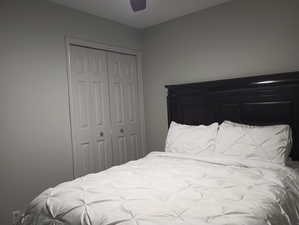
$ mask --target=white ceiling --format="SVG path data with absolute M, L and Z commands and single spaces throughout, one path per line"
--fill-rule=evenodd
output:
M 129 0 L 50 0 L 50 1 L 83 11 L 91 14 L 95 15 L 137 28 L 144 28 L 165 22 L 169 20 L 189 14 L 199 10 L 205 9 L 231 0 L 147 0 L 147 8 L 146 10 L 135 13 L 132 10 L 129 3 Z

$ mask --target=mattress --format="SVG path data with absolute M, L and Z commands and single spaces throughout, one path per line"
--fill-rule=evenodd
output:
M 181 154 L 158 152 L 154 152 L 139 160 L 130 162 L 123 165 L 114 167 L 102 172 L 88 175 L 46 190 L 34 199 L 28 207 L 22 222 L 23 225 L 107 225 L 257 225 L 294 225 L 299 224 L 299 181 L 298 174 L 292 169 L 288 167 L 274 164 L 247 160 L 236 160 L 232 158 L 214 158 L 194 157 Z

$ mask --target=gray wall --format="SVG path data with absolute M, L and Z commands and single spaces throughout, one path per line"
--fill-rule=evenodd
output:
M 0 133 L 0 197 L 1 201 L 0 218 L 0 225 L 6 225 L 11 224 L 11 211 L 22 207 L 41 191 L 48 187 L 67 180 L 72 179 L 72 162 L 68 106 L 66 64 L 64 40 L 64 35 L 70 35 L 129 48 L 140 49 L 142 44 L 140 32 L 124 26 L 40 0 L 0 0 Z
M 152 151 L 163 150 L 167 128 L 166 90 L 163 85 L 168 84 L 203 81 L 271 73 L 299 70 L 299 0 L 235 0 L 164 24 L 147 29 L 144 34 L 144 59 L 143 66 L 144 72 L 145 110 L 147 133 L 148 150 Z

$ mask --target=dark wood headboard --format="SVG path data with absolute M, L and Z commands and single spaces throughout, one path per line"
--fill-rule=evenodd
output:
M 291 72 L 282 74 L 266 75 L 251 77 L 223 80 L 195 83 L 175 85 L 167 85 L 168 93 L 167 101 L 168 105 L 168 124 L 172 121 L 189 125 L 210 124 L 216 121 L 220 123 L 226 120 L 247 124 L 256 125 L 290 124 L 293 130 L 293 138 L 294 146 L 291 153 L 291 157 L 295 160 L 299 160 L 299 130 L 299 72 Z

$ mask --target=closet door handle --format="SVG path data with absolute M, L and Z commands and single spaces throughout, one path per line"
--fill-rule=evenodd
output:
M 104 132 L 100 132 L 100 136 L 103 137 L 104 136 Z

